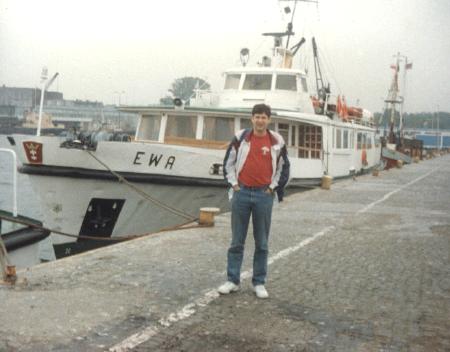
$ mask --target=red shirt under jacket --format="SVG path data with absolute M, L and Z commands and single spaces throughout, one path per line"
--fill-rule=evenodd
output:
M 260 137 L 251 132 L 250 139 L 250 149 L 244 165 L 238 177 L 239 183 L 240 183 L 248 187 L 258 187 L 267 186 L 271 184 L 273 169 L 272 171 L 271 140 L 268 131 L 265 136 Z

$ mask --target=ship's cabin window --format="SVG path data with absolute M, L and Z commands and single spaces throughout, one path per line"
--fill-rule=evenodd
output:
M 371 149 L 372 147 L 372 136 L 370 134 L 366 134 L 366 147 L 367 149 Z
M 362 147 L 362 138 L 363 140 L 362 134 L 363 133 L 359 132 L 357 134 L 357 149 L 361 149 Z
M 244 90 L 270 90 L 271 88 L 272 76 L 271 74 L 246 74 L 246 75 L 243 87 Z
M 372 137 L 369 133 L 359 132 L 357 134 L 357 149 L 366 149 L 364 148 L 371 149 L 373 145 L 373 143 Z
M 318 126 L 315 126 L 303 124 L 299 126 L 298 141 L 299 157 L 301 158 L 320 159 L 322 150 L 322 128 Z
M 351 147 L 351 144 L 349 136 L 350 134 L 348 130 L 342 129 L 336 129 L 336 137 L 335 139 L 336 143 L 335 148 L 338 149 L 347 149 Z
M 204 117 L 203 139 L 205 140 L 222 141 L 227 142 L 231 140 L 234 134 L 234 119 L 230 118 L 216 117 Z
M 137 138 L 141 140 L 149 140 L 158 141 L 160 127 L 161 125 L 161 115 L 144 115 L 141 119 L 140 125 Z
M 167 137 L 172 138 L 170 137 L 175 137 L 188 138 L 195 139 L 197 120 L 197 116 L 178 116 L 172 115 L 168 116 L 165 134 L 166 140 L 167 142 Z
M 303 91 L 303 92 L 307 93 L 308 92 L 308 88 L 306 79 L 305 77 L 301 77 L 301 79 L 300 79 Z
M 226 76 L 224 89 L 238 89 L 241 75 L 239 74 L 229 74 Z
M 283 138 L 286 144 L 290 143 L 289 142 L 289 125 L 290 124 L 280 123 L 278 125 L 278 132 Z
M 292 130 L 290 144 L 288 145 L 292 146 L 296 146 L 296 142 L 298 139 L 298 126 L 294 125 L 292 125 Z
M 282 90 L 297 91 L 297 77 L 294 75 L 277 75 L 276 82 L 276 89 Z
M 344 149 L 348 149 L 349 147 L 349 132 L 348 130 L 344 130 L 343 133 L 343 147 Z
M 342 147 L 342 130 L 340 129 L 336 129 L 336 149 L 341 149 Z

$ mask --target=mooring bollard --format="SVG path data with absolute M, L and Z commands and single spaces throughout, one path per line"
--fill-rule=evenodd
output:
M 10 284 L 14 284 L 17 280 L 16 269 L 14 265 L 9 265 L 9 262 L 7 252 L 1 237 L 0 238 L 0 262 L 1 278 L 4 283 Z
M 214 224 L 214 216 L 215 214 L 220 212 L 220 208 L 210 207 L 203 207 L 205 208 L 200 208 L 199 223 L 200 225 L 207 226 L 213 226 Z
M 401 160 L 397 160 L 396 166 L 398 167 L 396 168 L 402 168 L 403 166 L 403 161 Z
M 324 175 L 322 178 L 321 187 L 322 189 L 329 190 L 331 186 L 332 181 L 332 177 L 328 175 Z
M 378 175 L 379 177 L 379 169 L 375 168 L 372 170 L 372 175 L 377 177 Z

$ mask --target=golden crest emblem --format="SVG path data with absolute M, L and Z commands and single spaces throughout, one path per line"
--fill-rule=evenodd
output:
M 28 161 L 33 164 L 42 164 L 43 146 L 41 143 L 29 141 L 24 141 L 23 144 Z

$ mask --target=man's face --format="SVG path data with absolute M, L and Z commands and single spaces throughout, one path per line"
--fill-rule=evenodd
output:
M 252 121 L 253 128 L 255 132 L 260 134 L 264 134 L 270 122 L 270 117 L 269 117 L 264 113 L 260 113 L 262 114 L 257 113 L 257 114 L 252 115 L 251 121 Z

